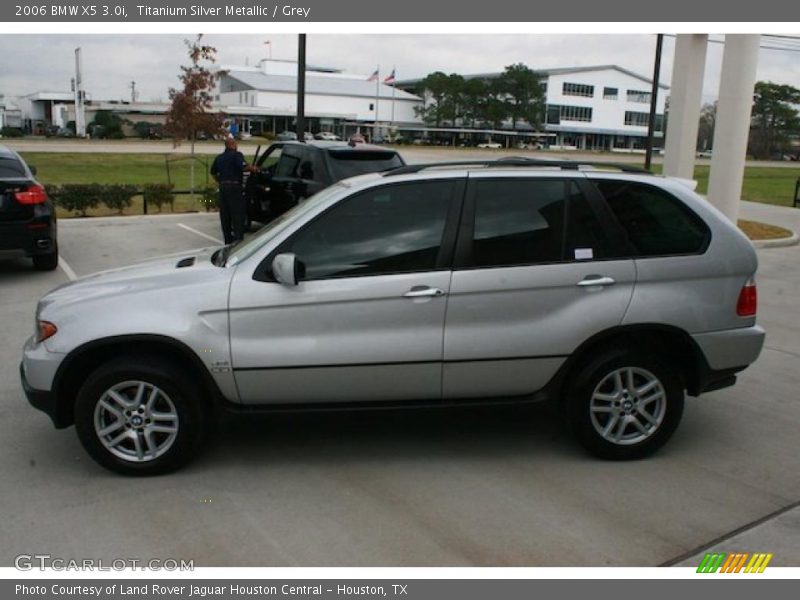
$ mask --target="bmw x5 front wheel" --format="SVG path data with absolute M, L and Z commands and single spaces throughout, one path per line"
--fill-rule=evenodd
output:
M 116 472 L 132 475 L 148 475 L 168 472 L 181 466 L 191 458 L 199 448 L 205 429 L 205 414 L 201 391 L 187 374 L 182 372 L 180 365 L 148 357 L 122 357 L 103 365 L 90 375 L 78 393 L 75 406 L 75 424 L 79 438 L 86 450 L 99 464 Z

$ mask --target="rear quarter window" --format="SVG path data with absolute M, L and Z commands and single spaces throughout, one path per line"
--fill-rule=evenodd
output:
M 330 150 L 329 155 L 331 168 L 334 180 L 339 180 L 359 175 L 390 170 L 405 165 L 398 154 L 394 152 L 370 150 Z
M 0 157 L 0 178 L 16 178 L 25 177 L 26 173 L 24 165 L 18 160 L 14 158 Z
M 667 192 L 655 186 L 635 182 L 608 180 L 595 180 L 594 183 L 605 199 L 612 212 L 626 233 L 635 256 L 642 257 L 690 254 L 696 254 L 704 252 L 710 240 L 710 232 L 705 222 L 682 202 Z

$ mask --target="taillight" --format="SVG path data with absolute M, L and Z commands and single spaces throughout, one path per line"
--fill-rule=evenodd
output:
M 14 197 L 20 204 L 29 205 L 41 204 L 47 201 L 47 195 L 44 187 L 40 185 L 33 185 L 24 190 L 15 192 Z
M 741 289 L 737 303 L 737 315 L 743 317 L 755 316 L 757 311 L 757 290 L 755 280 L 751 277 Z

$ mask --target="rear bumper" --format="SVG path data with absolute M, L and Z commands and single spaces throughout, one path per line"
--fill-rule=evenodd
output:
M 758 325 L 748 327 L 697 334 L 693 334 L 692 338 L 703 353 L 709 367 L 713 370 L 723 370 L 735 368 L 742 368 L 754 362 L 760 354 L 765 340 L 765 330 Z
M 704 363 L 700 369 L 696 383 L 688 390 L 690 394 L 695 396 L 700 394 L 717 390 L 734 385 L 736 381 L 736 374 L 754 362 L 759 356 L 765 340 L 765 331 L 760 327 L 755 325 L 750 327 L 692 335 L 703 356 Z
M 20 251 L 29 256 L 54 252 L 56 241 L 56 230 L 54 224 L 50 221 L 42 221 L 35 219 L 27 222 L 0 223 L 0 252 Z

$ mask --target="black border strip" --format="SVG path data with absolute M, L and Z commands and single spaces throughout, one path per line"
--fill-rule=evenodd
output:
M 231 369 L 235 372 L 271 370 L 291 370 L 325 368 L 362 367 L 399 366 L 404 365 L 439 364 L 452 364 L 486 362 L 496 362 L 564 358 L 569 358 L 568 354 L 561 355 L 547 355 L 512 357 L 490 358 L 464 359 L 459 359 L 436 361 L 406 361 L 386 362 L 364 363 L 351 363 L 308 365 L 271 366 L 263 367 L 240 367 Z

